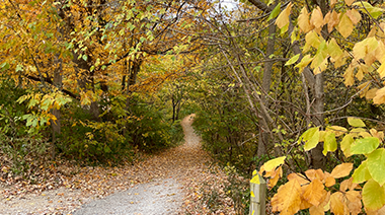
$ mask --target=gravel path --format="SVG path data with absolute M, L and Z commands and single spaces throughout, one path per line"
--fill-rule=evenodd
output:
M 79 173 L 68 179 L 66 186 L 40 192 L 14 194 L 4 198 L 0 198 L 0 214 L 16 214 L 20 215 L 41 214 L 72 214 L 77 215 L 82 214 L 125 214 L 129 215 L 178 214 L 192 213 L 197 210 L 193 203 L 198 197 L 198 187 L 207 178 L 213 175 L 209 173 L 207 164 L 210 163 L 210 157 L 201 149 L 200 138 L 195 134 L 191 125 L 194 115 L 190 115 L 182 120 L 185 137 L 185 143 L 180 146 L 166 150 L 156 155 L 150 156 L 138 162 L 120 167 L 83 167 Z M 15 187 L 8 192 L 19 193 L 19 189 Z
M 147 184 L 142 184 L 130 189 L 127 191 L 111 195 L 107 197 L 90 203 L 86 205 L 83 205 L 81 209 L 76 211 L 73 215 L 103 215 L 107 214 L 124 215 L 132 214 L 133 215 L 168 215 L 177 214 L 177 211 L 182 203 L 183 196 L 180 189 L 180 185 L 173 179 L 167 179 Z
M 152 183 L 140 184 L 124 192 L 114 194 L 102 199 L 94 201 L 88 204 L 84 205 L 78 210 L 73 213 L 75 215 L 102 215 L 106 214 L 125 215 L 170 215 L 177 214 L 183 202 L 183 187 L 174 178 L 180 178 L 189 168 L 185 167 L 193 167 L 189 161 L 195 161 L 193 153 L 194 150 L 200 150 L 200 138 L 195 134 L 191 124 L 194 115 L 190 115 L 183 120 L 182 123 L 185 135 L 185 144 L 179 147 L 180 153 L 177 153 L 183 160 L 169 167 L 171 171 L 167 179 L 158 180 Z

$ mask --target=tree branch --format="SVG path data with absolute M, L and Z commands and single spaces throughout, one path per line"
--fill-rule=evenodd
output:
M 64 89 L 59 90 L 66 94 L 75 99 L 80 100 L 79 96 L 76 95 L 68 90 Z M 40 78 L 29 75 L 28 76 L 24 76 L 27 78 L 34 81 L 37 81 L 41 82 L 41 79 Z M 47 83 L 56 87 L 51 79 L 48 78 L 44 78 L 44 81 Z

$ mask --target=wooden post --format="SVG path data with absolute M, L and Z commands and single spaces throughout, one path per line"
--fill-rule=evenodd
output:
M 254 170 L 252 179 L 250 182 L 250 190 L 251 194 L 250 205 L 250 210 L 249 215 L 265 215 L 266 213 L 266 191 L 267 187 L 266 182 L 263 178 L 256 170 L 255 172 Z

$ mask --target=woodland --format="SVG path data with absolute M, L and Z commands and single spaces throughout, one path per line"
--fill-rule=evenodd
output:
M 279 214 L 385 214 L 385 151 L 384 147 L 385 59 L 385 29 L 384 2 L 380 0 L 305 0 L 297 1 L 257 0 L 221 1 L 215 0 L 1 0 L 0 8 L 0 183 L 10 185 L 18 183 L 27 186 L 48 180 L 51 172 L 57 173 L 62 166 L 116 166 L 129 164 L 142 154 L 153 154 L 176 146 L 184 140 L 180 120 L 192 113 L 196 114 L 193 127 L 201 137 L 204 150 L 230 174 L 238 175 L 255 182 L 260 178 L 251 176 L 257 173 L 268 179 L 268 211 Z M 228 186 L 239 190 L 238 197 L 231 196 L 240 214 L 247 214 L 250 195 L 249 186 L 234 179 Z M 53 180 L 49 186 L 61 186 L 60 180 Z

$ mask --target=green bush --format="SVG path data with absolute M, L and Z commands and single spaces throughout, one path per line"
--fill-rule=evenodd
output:
M 110 162 L 108 161 L 118 162 L 122 160 L 131 159 L 133 155 L 133 151 L 129 142 L 123 135 L 121 126 L 117 123 L 113 121 L 99 122 L 91 121 L 91 115 L 81 108 L 73 104 L 70 112 L 64 114 L 62 122 L 62 133 L 57 139 L 57 147 L 60 153 L 69 159 L 74 159 L 93 163 L 98 162 Z
M 40 158 L 46 153 L 49 145 L 44 137 L 40 134 L 34 132 L 29 134 L 30 129 L 25 124 L 25 122 L 22 118 L 27 111 L 25 106 L 17 104 L 16 101 L 22 95 L 27 94 L 24 90 L 16 86 L 14 82 L 10 80 L 0 82 L 0 155 L 2 157 L 0 165 L 0 169 L 4 168 L 6 169 L 10 168 L 11 172 L 15 175 L 20 175 L 30 169 L 30 163 L 36 162 L 35 160 Z

